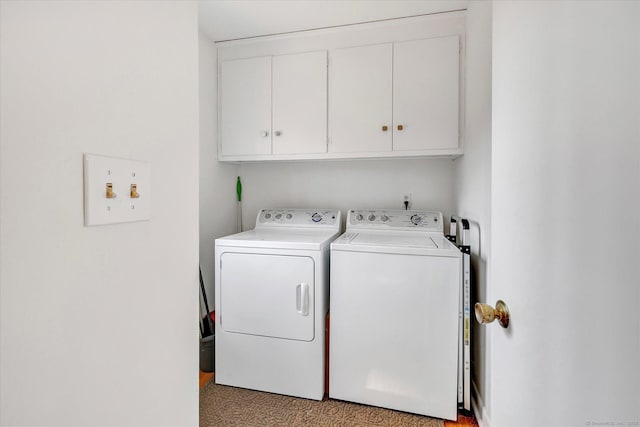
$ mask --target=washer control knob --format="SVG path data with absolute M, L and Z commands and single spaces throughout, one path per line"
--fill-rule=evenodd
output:
M 363 215 L 359 213 L 360 214 L 357 214 L 355 218 L 357 222 L 358 221 L 362 221 L 364 218 L 364 216 Z
M 389 217 L 386 215 L 382 215 L 380 218 L 382 222 L 385 222 L 389 220 Z
M 322 219 L 322 215 L 319 213 L 314 213 L 311 218 L 313 222 L 320 222 Z
M 370 221 L 375 221 L 376 217 L 374 214 L 369 214 L 367 219 Z
M 279 219 L 278 220 L 282 218 L 283 215 L 281 214 L 283 213 L 279 213 L 275 215 L 275 219 Z
M 289 220 L 290 220 L 294 217 L 293 216 L 291 213 L 287 213 L 286 215 L 286 219 Z
M 267 212 L 266 214 L 265 212 L 264 218 L 267 220 L 271 218 L 272 216 L 273 215 L 269 212 Z
M 422 224 L 424 220 L 422 216 L 418 215 L 413 215 L 411 218 L 411 222 L 415 225 L 420 225 Z

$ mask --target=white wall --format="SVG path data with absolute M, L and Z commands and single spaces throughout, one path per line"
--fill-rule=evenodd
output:
M 198 422 L 198 335 L 197 331 L 198 277 L 198 62 L 197 5 L 192 2 L 129 2 L 79 1 L 5 2 L 0 3 L 1 222 L 0 299 L 0 424 L 4 426 L 195 426 Z M 83 181 L 82 154 L 86 152 L 150 161 L 152 178 L 152 220 L 145 222 L 93 227 L 83 226 Z
M 491 218 L 491 30 L 492 2 L 470 2 L 467 11 L 466 104 L 466 122 L 465 127 L 466 139 L 465 154 L 455 161 L 455 212 L 470 221 L 472 273 L 472 291 L 474 300 L 485 302 L 490 281 L 489 277 Z M 489 387 L 487 380 L 487 372 L 490 356 L 488 352 L 486 328 L 477 326 L 472 321 L 472 373 L 478 407 L 483 408 L 483 400 Z
M 489 302 L 502 297 L 508 304 L 513 319 L 509 331 L 490 325 L 490 392 L 485 399 L 493 426 L 529 426 L 629 425 L 640 422 L 640 323 L 637 316 L 640 303 L 640 63 L 640 3 L 604 1 L 582 2 L 497 2 L 493 5 L 493 97 L 491 285 Z
M 453 170 L 452 161 L 447 159 L 412 159 L 408 160 L 387 159 L 381 160 L 257 163 L 240 165 L 239 171 L 243 184 L 243 224 L 246 229 L 254 227 L 258 209 L 272 207 L 324 207 L 341 209 L 345 214 L 347 209 L 370 208 L 403 208 L 402 197 L 405 192 L 411 193 L 414 207 L 441 210 L 448 216 L 452 211 L 454 203 L 453 194 Z
M 210 310 L 214 308 L 214 242 L 216 238 L 236 232 L 237 214 L 236 180 L 238 167 L 234 164 L 217 162 L 217 62 L 215 44 L 200 32 L 199 39 L 200 112 L 200 184 L 199 188 L 200 202 L 200 262 Z

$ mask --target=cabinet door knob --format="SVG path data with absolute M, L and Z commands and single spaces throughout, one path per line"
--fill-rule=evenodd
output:
M 283 133 L 279 130 L 277 131 L 275 131 L 275 136 L 279 136 Z
M 402 131 L 403 130 L 403 126 L 404 125 L 401 124 L 397 125 L 397 129 L 398 131 Z
M 267 132 L 269 131 L 262 131 L 262 137 L 267 137 L 269 133 Z
M 388 130 L 388 126 L 387 125 L 383 125 L 382 127 L 382 131 L 386 132 Z

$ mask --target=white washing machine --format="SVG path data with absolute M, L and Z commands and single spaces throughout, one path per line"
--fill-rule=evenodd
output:
M 325 390 L 325 320 L 328 308 L 329 276 L 329 245 L 341 232 L 341 214 L 339 210 L 305 209 L 264 209 L 259 211 L 255 229 L 216 239 L 215 292 L 216 326 L 215 347 L 215 383 L 313 399 L 322 400 Z
M 346 232 L 331 244 L 330 353 L 329 396 L 333 398 L 452 420 L 457 418 L 458 332 L 458 314 L 461 277 L 461 253 L 443 234 L 442 213 L 413 210 L 353 210 L 348 212 Z

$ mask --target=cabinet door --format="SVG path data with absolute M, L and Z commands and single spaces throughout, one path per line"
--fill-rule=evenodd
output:
M 271 154 L 271 56 L 254 58 L 225 61 L 221 63 L 220 96 L 220 139 L 221 155 L 248 155 Z
M 394 47 L 394 59 L 393 110 L 394 120 L 393 151 L 409 150 L 452 149 L 459 147 L 459 46 L 458 35 L 438 38 L 396 43 Z M 397 127 L 402 125 L 402 131 Z
M 331 54 L 330 105 L 331 152 L 342 153 L 391 151 L 392 145 L 391 121 L 392 117 L 392 44 L 384 44 L 333 50 Z
M 273 60 L 273 154 L 284 154 L 323 153 L 327 151 L 327 51 L 274 56 Z

